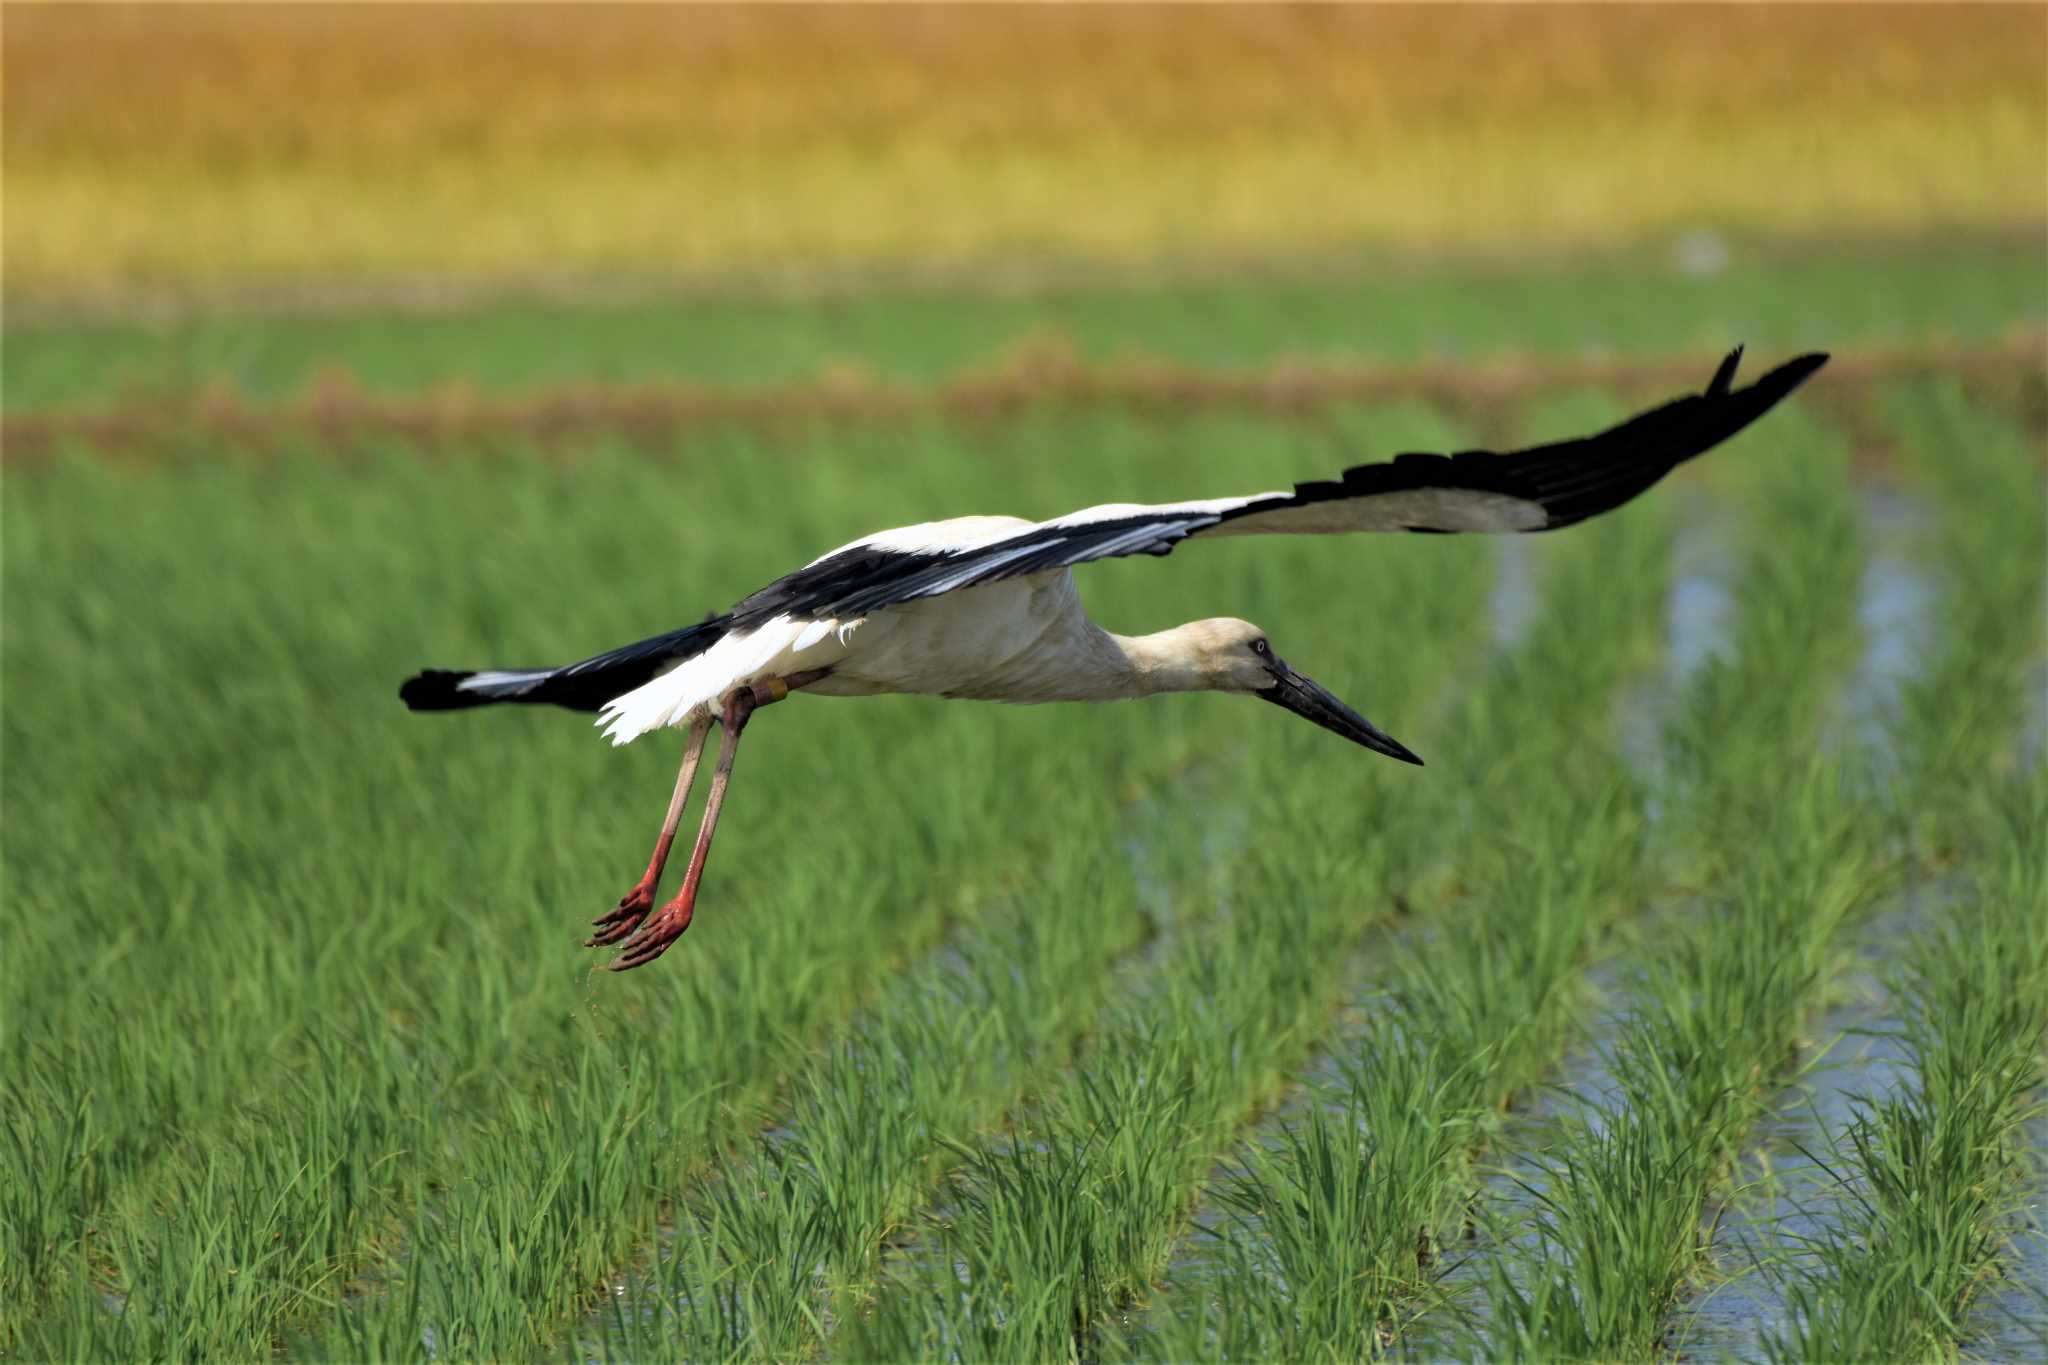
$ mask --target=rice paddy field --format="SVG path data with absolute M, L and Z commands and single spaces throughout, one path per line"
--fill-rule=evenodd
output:
M 526 17 L 433 76 L 476 11 L 436 11 L 386 66 L 367 11 L 8 11 L 5 385 L 0 387 L 0 1359 L 2011 1360 L 2048 1359 L 2048 193 L 2023 171 L 2047 127 L 2039 10 L 1891 11 L 1845 31 L 1817 11 L 1678 11 L 1683 34 L 1559 9 L 1517 34 L 1463 10 L 1429 47 L 1409 12 L 1218 12 L 1163 39 L 1130 10 L 1038 33 L 901 10 L 880 30 L 706 12 L 696 119 L 751 118 L 756 233 L 577 219 L 564 206 L 735 150 L 674 151 L 648 50 L 679 11 L 579 34 Z M 1227 696 L 1069 708 L 802 698 L 754 724 L 692 931 L 655 965 L 616 976 L 577 944 L 644 866 L 681 738 L 612 749 L 565 711 L 410 716 L 394 691 L 418 666 L 553 663 L 687 622 L 866 530 L 978 510 L 1029 514 L 1275 487 L 1395 453 L 1571 435 L 1703 382 L 1738 341 L 1755 369 L 1807 348 L 1836 359 L 1786 408 L 1620 512 L 1556 536 L 1227 540 L 1083 571 L 1090 611 L 1126 633 L 1231 613 L 1428 759 L 1414 770 Z M 1588 168 L 1521 236 L 1473 226 L 1469 199 L 1371 216 L 1372 194 L 1329 191 L 1327 233 L 1281 222 L 1382 124 L 1428 113 L 1453 72 L 1507 43 L 1550 55 L 1480 99 L 1458 146 Z M 47 63 L 100 72 L 169 43 L 217 77 L 241 57 L 304 95 L 259 138 L 214 80 L 86 107 Z M 1891 92 L 1940 104 L 1864 130 L 1898 174 L 1801 142 L 1826 174 L 1716 173 L 1803 110 L 1847 121 Z M 1179 239 L 1164 208 L 1279 149 L 1300 178 Z M 1642 112 L 1643 138 L 1579 162 L 1535 111 Z M 1218 87 L 1161 75 L 1128 142 L 1102 138 L 1116 81 L 1210 62 L 1238 72 Z M 1046 120 L 1005 100 L 1007 66 L 1080 50 Z M 349 184 L 364 222 L 244 213 L 245 260 L 219 235 L 235 204 L 326 204 Z M 981 146 L 955 209 L 921 224 L 900 191 Z M 1662 147 L 1714 148 L 1648 189 L 1615 170 Z M 1163 171 L 1096 223 L 1075 208 L 1134 165 Z M 1794 58 L 1854 40 L 1863 59 L 1798 86 Z M 1662 91 L 1617 55 L 1691 43 Z M 473 113 L 522 72 L 545 74 L 515 117 Z M 1410 148 L 1371 168 L 1382 189 L 1436 173 Z M 552 205 L 507 237 L 506 178 Z M 1310 119 L 1260 81 L 1278 70 L 1323 103 Z M 1790 26 L 1752 61 L 1767 13 Z

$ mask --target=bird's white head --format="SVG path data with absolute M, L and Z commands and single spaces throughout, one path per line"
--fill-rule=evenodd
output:
M 1152 691 L 1215 691 L 1250 694 L 1279 705 L 1373 751 L 1419 765 L 1423 760 L 1314 682 L 1292 669 L 1277 655 L 1265 631 L 1252 623 L 1234 618 L 1212 618 L 1194 622 L 1133 642 L 1132 659 L 1148 677 Z
M 1154 651 L 1156 669 L 1179 690 L 1256 693 L 1271 686 L 1273 653 L 1266 633 L 1252 622 L 1234 618 L 1214 618 L 1190 622 L 1146 639 L 1160 646 Z

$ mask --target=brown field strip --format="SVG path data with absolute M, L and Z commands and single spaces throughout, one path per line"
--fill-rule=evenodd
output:
M 682 384 L 556 387 L 521 395 L 484 395 L 460 386 L 403 396 L 371 395 L 346 374 L 329 374 L 300 396 L 281 403 L 254 403 L 222 390 L 110 406 L 22 413 L 0 421 L 0 455 L 16 466 L 75 448 L 132 458 L 187 452 L 203 446 L 261 455 L 287 447 L 339 452 L 394 441 L 431 449 L 514 443 L 560 452 L 595 437 L 618 437 L 654 449 L 699 431 L 738 428 L 768 433 L 810 431 L 822 426 L 883 425 L 929 420 L 984 422 L 1036 409 L 1121 409 L 1146 414 L 1231 410 L 1306 420 L 1351 403 L 1413 400 L 1450 412 L 1489 442 L 1507 439 L 1499 421 L 1523 398 L 1563 388 L 1598 388 L 1645 400 L 1698 388 L 1721 357 L 1704 353 L 1652 358 L 1539 358 L 1385 364 L 1292 360 L 1241 370 L 1207 370 L 1156 359 L 1091 364 L 1064 347 L 1035 344 L 988 370 L 933 384 L 894 383 L 836 367 L 815 380 L 745 388 Z M 1891 442 L 1867 415 L 1873 388 L 1914 376 L 1950 374 L 2039 434 L 2048 430 L 2048 330 L 2018 329 L 1992 344 L 1900 344 L 1838 354 L 1811 393 L 1856 436 L 1860 462 L 1882 466 Z M 1779 358 L 1758 354 L 1752 366 Z

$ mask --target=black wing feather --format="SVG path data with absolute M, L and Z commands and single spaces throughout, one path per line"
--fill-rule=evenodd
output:
M 805 619 L 854 618 L 892 605 L 1098 559 L 1137 554 L 1163 555 L 1192 531 L 1217 524 L 1218 513 L 1160 515 L 1150 512 L 1123 518 L 1072 525 L 1044 524 L 999 540 L 961 550 L 910 552 L 853 546 L 773 582 L 734 606 L 731 616 L 736 628 L 750 628 L 777 616 Z
M 1541 507 L 1547 519 L 1533 530 L 1557 530 L 1618 506 L 1643 493 L 1679 465 L 1733 436 L 1780 402 L 1826 362 L 1826 354 L 1809 354 L 1780 366 L 1740 392 L 1730 389 L 1743 350 L 1738 347 L 1722 362 L 1704 393 L 1681 397 L 1593 435 L 1507 453 L 1473 450 L 1453 454 L 1405 453 L 1391 461 L 1348 468 L 1339 479 L 1298 484 L 1291 500 L 1251 504 L 1223 518 L 1227 520 L 1324 502 L 1430 490 L 1459 490 L 1514 498 Z M 1449 527 L 1409 526 L 1413 531 L 1447 531 Z
M 1300 483 L 1290 495 L 1248 499 L 1236 506 L 1210 511 L 1168 504 L 1092 523 L 1043 523 L 1013 535 L 958 549 L 912 552 L 856 545 L 775 581 L 733 607 L 734 627 L 747 628 L 782 614 L 795 619 L 852 618 L 901 603 L 1052 569 L 1134 554 L 1164 555 L 1189 536 L 1243 518 L 1321 503 L 1424 491 L 1488 493 L 1536 505 L 1545 516 L 1540 531 L 1569 525 L 1628 502 L 1681 464 L 1742 430 L 1789 394 L 1828 360 L 1822 353 L 1804 356 L 1777 368 L 1743 390 L 1731 389 L 1741 348 L 1722 361 L 1704 393 L 1679 398 L 1594 435 L 1507 453 L 1473 450 L 1452 454 L 1404 453 L 1390 461 L 1348 468 L 1339 479 Z M 1456 526 L 1410 525 L 1384 528 L 1436 533 L 1463 529 Z

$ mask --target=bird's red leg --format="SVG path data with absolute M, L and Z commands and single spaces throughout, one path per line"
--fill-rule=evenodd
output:
M 677 894 L 625 944 L 620 956 L 609 965 L 614 970 L 627 970 L 654 960 L 687 930 L 693 916 L 695 901 L 711 842 L 721 811 L 741 733 L 758 704 L 754 687 L 739 687 L 726 700 L 722 716 L 724 733 L 703 819 L 684 880 Z M 766 699 L 778 700 L 788 692 L 784 685 Z
M 654 907 L 654 897 L 699 765 L 711 723 L 708 717 L 691 724 L 685 753 L 665 820 L 646 871 L 638 883 L 618 903 L 614 909 L 593 921 L 598 931 L 585 942 L 585 947 L 600 947 L 619 941 L 634 931 Z

